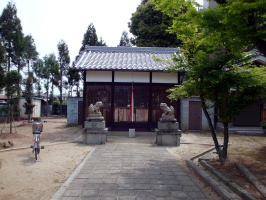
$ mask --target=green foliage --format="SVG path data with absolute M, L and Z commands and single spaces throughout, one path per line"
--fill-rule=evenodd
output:
M 121 36 L 120 41 L 118 46 L 123 46 L 128 47 L 132 46 L 130 40 L 128 36 L 128 33 L 125 31 L 123 31 Z
M 28 114 L 29 117 L 28 118 L 30 121 L 30 116 L 33 112 L 33 109 L 35 105 L 32 103 L 33 91 L 33 74 L 31 71 L 28 75 L 28 77 L 26 81 L 26 85 L 24 93 L 24 96 L 26 101 L 23 106 L 25 107 L 25 114 Z
M 4 85 L 6 84 L 5 81 L 5 73 L 4 69 L 0 66 L 0 89 L 1 89 L 6 86 Z
M 103 39 L 101 37 L 99 41 L 98 38 L 98 37 L 96 33 L 96 30 L 93 24 L 91 24 L 93 23 L 89 24 L 88 28 L 85 34 L 84 33 L 84 37 L 82 43 L 82 48 L 81 46 L 80 51 L 83 51 L 84 50 L 86 45 L 91 46 L 106 46 L 106 45 Z
M 135 13 L 132 14 L 131 21 L 129 24 L 130 32 L 136 37 L 133 41 L 135 45 L 140 46 L 170 47 L 174 47 L 179 46 L 180 42 L 175 34 L 172 34 L 167 31 L 168 28 L 171 24 L 171 18 L 164 14 L 160 11 L 156 10 L 155 7 L 151 1 L 143 1 L 138 7 Z
M 98 39 L 97 45 L 95 46 L 107 46 L 105 42 L 102 38 L 101 36 L 99 41 Z
M 17 10 L 15 4 L 9 2 L 6 7 L 3 11 L 1 16 L 0 17 L 0 33 L 2 41 L 2 44 L 5 49 L 6 55 L 8 59 L 8 72 L 10 69 L 11 63 L 9 62 L 17 63 L 18 58 L 17 55 L 19 53 L 19 49 L 21 49 L 23 35 L 22 31 L 22 27 L 19 19 L 17 16 Z
M 58 43 L 57 47 L 58 47 L 59 58 L 60 68 L 66 68 L 67 66 L 70 62 L 69 52 L 67 44 L 62 40 Z
M 62 102 L 63 84 L 63 77 L 67 72 L 68 66 L 70 62 L 69 52 L 67 44 L 63 41 L 60 41 L 58 45 L 59 61 L 59 82 L 60 100 L 61 104 Z
M 227 36 L 232 38 L 237 39 L 246 45 L 250 45 L 250 48 L 255 48 L 259 49 L 266 57 L 266 23 L 265 25 L 266 17 L 266 0 L 252 0 L 254 1 L 246 0 L 225 0 L 216 2 L 221 4 L 215 8 L 214 7 L 214 11 L 218 11 L 222 16 L 222 18 L 214 19 L 214 21 L 217 25 L 217 20 L 223 26 L 218 26 L 212 27 L 207 24 L 207 29 L 214 29 L 219 31 L 222 33 L 226 33 Z
M 186 72 L 186 81 L 181 85 L 170 89 L 171 94 L 168 96 L 172 99 L 199 96 L 201 100 L 203 109 L 209 123 L 210 129 L 212 130 L 213 138 L 220 160 L 223 161 L 227 158 L 227 150 L 229 138 L 228 131 L 228 123 L 246 107 L 260 100 L 266 96 L 266 68 L 252 65 L 252 58 L 246 55 L 253 52 L 243 52 L 252 46 L 251 37 L 259 37 L 258 32 L 251 33 L 247 24 L 239 24 L 240 30 L 246 29 L 251 35 L 246 38 L 242 37 L 240 33 L 236 34 L 233 27 L 229 27 L 235 22 L 242 23 L 236 11 L 230 10 L 235 3 L 239 2 L 240 10 L 250 10 L 250 1 L 240 0 L 232 1 L 228 0 L 228 2 L 207 10 L 197 11 L 195 2 L 191 0 L 154 0 L 158 8 L 174 19 L 171 28 L 171 32 L 177 34 L 182 41 L 180 52 L 174 59 L 176 65 L 174 69 Z M 220 148 L 207 108 L 206 99 L 212 102 L 218 107 L 218 118 L 224 125 L 224 139 L 223 148 Z M 262 1 L 259 0 L 251 2 L 258 3 L 262 3 Z M 231 16 L 229 20 L 228 16 Z
M 74 68 L 69 68 L 67 74 L 67 80 L 68 78 L 67 84 L 69 85 L 69 89 L 71 92 L 72 94 L 72 89 L 75 85 L 76 86 L 78 91 L 79 86 L 79 82 L 81 79 L 80 72 Z
M 6 55 L 5 49 L 2 43 L 3 43 L 0 37 L 0 65 L 1 67 L 4 66 L 4 65 L 6 61 L 6 60 L 5 53 Z
M 173 24 L 171 28 L 172 32 L 177 34 L 182 41 L 181 55 L 175 57 L 176 69 L 186 71 L 186 81 L 183 85 L 171 90 L 170 98 L 178 98 L 194 96 L 201 96 L 215 103 L 219 109 L 219 119 L 223 122 L 230 122 L 234 116 L 238 114 L 243 108 L 260 99 L 265 95 L 265 86 L 266 81 L 265 72 L 265 68 L 253 66 L 249 63 L 249 58 L 244 55 L 244 50 L 248 48 L 250 44 L 244 43 L 239 37 L 234 38 L 231 31 L 223 21 L 227 17 L 220 6 L 206 10 L 196 11 L 196 5 L 193 1 L 187 0 L 178 0 L 174 1 L 166 0 L 154 0 L 159 9 L 173 17 Z M 177 16 L 176 14 L 183 10 L 183 12 Z M 178 10 L 172 10 L 173 7 Z
M 43 60 L 41 59 L 37 59 L 35 63 L 34 61 L 33 67 L 33 71 L 36 76 L 36 79 L 34 79 L 36 85 L 37 95 L 40 96 L 41 96 L 41 89 L 42 91 L 41 83 L 42 71 L 44 64 Z
M 58 62 L 55 55 L 53 54 L 49 54 L 51 55 L 46 56 L 43 58 L 44 62 L 43 66 L 42 64 L 41 66 L 41 62 L 39 62 L 39 66 L 37 67 L 38 73 L 39 73 L 41 78 L 45 80 L 44 88 L 45 88 L 47 94 L 47 98 L 49 93 L 49 88 L 52 81 L 52 84 L 56 82 L 56 77 L 53 77 L 53 75 L 58 74 Z
M 7 72 L 4 79 L 5 83 L 5 86 L 6 94 L 8 98 L 8 99 L 12 99 L 13 98 L 15 94 L 18 89 L 19 85 L 21 82 L 22 78 L 21 75 L 16 71 L 12 70 L 8 72 Z
M 32 60 L 36 60 L 38 55 L 38 51 L 37 53 L 36 48 L 34 41 L 34 40 L 31 35 L 27 35 L 24 39 L 25 47 L 25 52 L 24 57 L 27 61 Z

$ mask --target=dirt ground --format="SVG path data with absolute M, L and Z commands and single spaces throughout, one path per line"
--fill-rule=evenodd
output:
M 247 136 L 234 134 L 230 134 L 230 143 L 228 151 L 228 160 L 223 164 L 220 163 L 216 154 L 212 153 L 206 154 L 205 158 L 210 159 L 209 163 L 229 178 L 234 181 L 239 185 L 255 196 L 256 198 L 261 200 L 265 199 L 247 180 L 241 173 L 235 165 L 236 162 L 239 162 L 245 165 L 260 181 L 260 182 L 266 186 L 266 135 L 262 136 Z M 206 144 L 213 144 L 212 139 L 209 133 L 199 132 L 193 133 L 187 133 L 182 135 L 182 140 L 183 144 L 179 147 L 169 148 L 169 151 L 175 154 L 178 158 L 183 159 L 188 159 L 211 147 Z M 219 133 L 219 141 L 222 141 L 221 135 L 223 134 Z M 185 144 L 187 143 L 194 143 L 192 144 Z M 195 144 L 200 143 L 202 144 Z
M 47 118 L 47 123 L 44 124 L 44 132 L 42 133 L 41 140 L 42 145 L 56 143 L 56 145 L 45 146 L 45 149 L 41 150 L 41 161 L 35 162 L 30 148 L 22 150 L 4 152 L 0 152 L 0 200 L 28 200 L 33 199 L 48 200 L 54 194 L 75 168 L 90 151 L 91 147 L 77 143 L 64 143 L 71 142 L 82 134 L 82 129 L 78 127 L 66 127 L 66 119 L 56 118 Z M 221 167 L 215 159 L 217 155 L 212 153 L 208 154 L 216 168 L 220 168 L 231 177 L 241 182 L 243 178 L 231 171 L 233 163 L 240 160 L 243 163 L 266 185 L 266 136 L 250 136 L 230 135 L 229 158 L 227 163 Z M 199 132 L 190 132 L 182 134 L 181 143 L 180 147 L 169 147 L 168 150 L 185 164 L 184 160 L 188 159 L 197 154 L 211 147 L 213 143 L 209 133 Z M 0 142 L 12 141 L 15 147 L 29 147 L 32 143 L 31 125 L 26 122 L 21 122 L 17 124 L 17 134 L 0 134 Z M 127 142 L 154 143 L 154 137 L 150 137 L 148 132 L 144 136 L 133 138 L 129 138 L 122 134 L 118 133 L 108 138 L 108 143 Z M 205 192 L 212 195 L 208 187 L 197 179 L 198 183 Z M 4 126 L 0 124 L 0 129 Z
M 34 199 L 47 200 L 52 196 L 75 168 L 87 154 L 90 150 L 89 146 L 76 143 L 63 143 L 55 145 L 45 146 L 45 149 L 42 149 L 40 155 L 40 161 L 35 162 L 32 152 L 30 148 L 22 150 L 4 152 L 0 152 L 0 200 L 26 200 Z M 46 123 L 44 125 L 44 131 L 41 136 L 41 144 L 44 145 L 63 142 L 72 141 L 76 138 L 81 135 L 81 129 L 76 127 L 66 127 L 66 119 L 56 119 L 48 118 Z M 32 143 L 31 125 L 19 122 L 16 134 L 0 134 L 0 142 L 12 141 L 14 143 L 14 147 L 21 147 L 30 146 Z

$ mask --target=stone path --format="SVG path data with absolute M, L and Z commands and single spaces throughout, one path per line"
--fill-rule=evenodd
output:
M 194 183 L 178 163 L 178 161 L 163 147 L 154 146 L 145 144 L 107 144 L 105 145 L 97 146 L 95 150 L 90 157 L 85 163 L 80 171 L 68 186 L 62 195 L 59 199 L 64 200 L 88 199 L 99 200 L 165 200 L 204 200 L 208 199 Z

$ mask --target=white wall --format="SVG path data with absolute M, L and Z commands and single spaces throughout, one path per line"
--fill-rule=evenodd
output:
M 178 78 L 177 73 L 160 72 L 152 72 L 152 83 L 172 83 L 177 84 L 178 82 Z
M 41 100 L 35 99 L 32 100 L 33 105 L 36 105 L 33 108 L 33 112 L 32 117 L 41 117 Z M 20 116 L 21 118 L 26 119 L 28 117 L 25 113 L 25 109 L 24 105 L 26 101 L 24 98 L 19 100 Z
M 114 82 L 125 82 L 132 83 L 130 82 L 141 83 L 149 83 L 150 81 L 150 72 L 141 72 L 119 71 L 115 71 L 114 76 Z M 86 82 L 112 82 L 112 71 L 86 71 Z M 178 82 L 178 78 L 177 73 L 161 72 L 152 72 L 152 83 L 166 83 L 177 84 Z
M 86 71 L 86 82 L 112 82 L 112 72 L 110 71 Z
M 149 83 L 150 80 L 149 76 L 149 72 L 128 72 L 116 71 L 114 77 L 114 82 L 127 82 L 144 83 Z
M 181 106 L 181 126 L 182 130 L 188 130 L 189 126 L 189 101 L 200 101 L 200 99 L 196 97 L 192 98 L 186 99 L 182 99 L 180 102 Z M 209 130 L 208 122 L 202 109 L 202 130 Z M 208 110 L 211 116 L 212 121 L 214 122 L 214 109 L 213 107 L 209 109 Z M 211 105 L 211 103 L 209 102 L 207 103 Z

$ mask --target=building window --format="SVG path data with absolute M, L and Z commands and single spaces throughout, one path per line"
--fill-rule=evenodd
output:
M 132 88 L 133 86 L 134 107 L 134 111 L 133 109 L 134 115 L 133 122 L 148 122 L 148 103 L 149 93 L 148 86 L 132 85 L 125 85 L 123 86 L 115 86 L 114 93 L 114 121 L 117 122 L 132 122 L 130 116 L 130 108 L 131 102 Z

